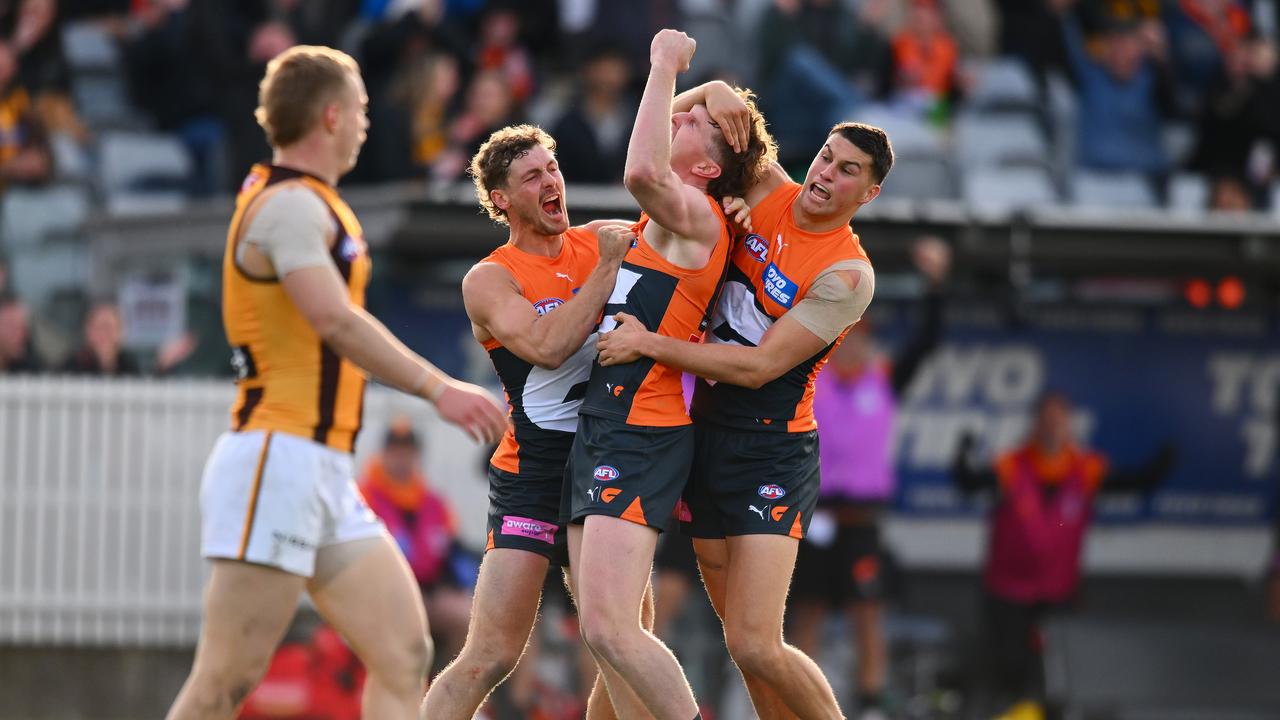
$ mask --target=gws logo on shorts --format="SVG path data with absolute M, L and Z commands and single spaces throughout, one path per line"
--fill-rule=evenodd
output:
M 593 475 L 596 481 L 601 482 L 607 482 L 615 480 L 620 476 L 620 472 L 615 467 L 607 465 L 602 465 L 595 468 Z
M 348 262 L 354 261 L 358 257 L 364 253 L 366 247 L 362 238 L 358 238 L 345 234 L 339 247 L 339 253 L 342 258 Z
M 746 236 L 744 240 L 744 247 L 753 259 L 760 263 L 766 263 L 769 247 L 769 240 L 757 234 L 752 233 Z
M 789 506 L 775 506 L 770 513 L 772 518 L 775 522 L 780 521 L 785 514 L 790 510 Z
M 785 276 L 774 263 L 770 263 L 764 273 L 764 289 L 767 295 L 780 305 L 790 309 L 798 291 L 798 285 Z
M 786 495 L 785 489 L 778 485 L 774 484 L 766 484 L 760 486 L 757 492 L 759 496 L 767 500 L 776 500 Z
M 563 305 L 565 301 L 559 298 L 553 298 L 541 299 L 533 305 L 537 314 L 541 316 Z

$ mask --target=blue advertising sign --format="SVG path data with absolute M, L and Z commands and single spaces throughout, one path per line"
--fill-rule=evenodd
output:
M 896 509 L 908 514 L 959 514 L 975 510 L 953 486 L 948 472 L 961 436 L 971 432 L 987 457 L 1021 443 L 1036 400 L 1049 389 L 1066 393 L 1076 405 L 1076 429 L 1083 444 L 1107 455 L 1113 467 L 1134 467 L 1148 460 L 1164 443 L 1176 447 L 1179 459 L 1170 477 L 1150 498 L 1116 497 L 1100 503 L 1101 521 L 1144 518 L 1179 523 L 1257 524 L 1270 514 L 1278 483 L 1277 420 L 1280 410 L 1280 332 L 1264 318 L 1246 315 L 1217 316 L 1201 313 L 1057 308 L 1038 311 L 1021 327 L 1012 329 L 989 312 L 951 313 L 941 347 L 915 378 L 900 406 L 895 451 L 899 482 Z M 901 337 L 910 325 L 900 307 L 876 318 L 885 335 Z

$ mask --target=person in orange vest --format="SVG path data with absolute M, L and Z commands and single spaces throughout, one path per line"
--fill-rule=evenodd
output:
M 1147 463 L 1135 470 L 1112 470 L 1105 455 L 1078 445 L 1072 425 L 1072 403 L 1065 394 L 1050 391 L 1039 401 L 1027 442 L 997 457 L 994 468 L 983 470 L 972 468 L 968 457 L 975 441 L 968 434 L 962 439 L 953 466 L 954 480 L 966 494 L 986 489 L 995 490 L 998 497 L 992 509 L 987 555 L 983 576 L 985 625 L 999 693 L 1018 699 L 1001 720 L 1038 720 L 1043 717 L 1043 680 L 1040 676 L 1040 624 L 1046 614 L 1073 607 L 1080 591 L 1080 563 L 1085 534 L 1092 519 L 1092 506 L 1099 493 L 1149 492 L 1165 480 L 1176 457 L 1171 445 L 1163 447 Z
M 436 663 L 440 666 L 452 660 L 462 646 L 470 616 L 471 594 L 458 564 L 467 565 L 467 560 L 457 541 L 457 522 L 445 498 L 433 491 L 422 469 L 421 442 L 407 418 L 398 418 L 387 432 L 382 452 L 368 462 L 359 483 L 360 490 L 369 506 L 382 521 L 404 555 L 420 587 L 430 621 L 430 630 L 437 643 Z

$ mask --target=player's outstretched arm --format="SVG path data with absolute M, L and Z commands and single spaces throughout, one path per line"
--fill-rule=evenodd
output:
M 473 323 L 483 328 L 507 349 L 526 361 L 547 369 L 556 369 L 579 350 L 599 321 L 600 314 L 612 291 L 620 265 L 635 235 L 627 225 L 604 224 L 596 232 L 601 257 L 581 289 L 563 305 L 543 315 L 538 314 L 523 295 L 513 276 L 503 267 L 494 263 L 478 263 L 463 280 L 462 289 L 466 310 Z
M 825 282 L 820 279 L 796 307 L 786 313 L 766 331 L 757 346 L 697 343 L 661 336 L 646 330 L 638 320 L 624 313 L 616 316 L 617 328 L 601 336 L 597 345 L 601 364 L 606 366 L 631 361 L 643 356 L 704 378 L 749 388 L 759 388 L 822 350 L 859 319 L 870 301 L 874 288 L 874 276 L 869 265 L 859 262 L 860 271 L 839 270 L 828 275 Z
M 478 442 L 495 443 L 506 429 L 507 421 L 503 407 L 489 392 L 480 387 L 453 379 L 416 354 L 396 338 L 375 318 L 349 300 L 346 288 L 334 265 L 301 268 L 284 275 L 281 281 L 286 292 L 311 326 L 328 346 L 340 355 L 387 384 L 433 402 L 444 419 L 460 427 Z
M 644 211 L 664 229 L 689 239 L 706 239 L 709 244 L 718 240 L 721 220 L 708 205 L 702 192 L 686 184 L 671 168 L 672 105 L 676 76 L 688 69 L 696 43 L 684 33 L 669 29 L 660 31 L 653 39 L 651 47 L 651 67 L 629 144 L 623 182 Z

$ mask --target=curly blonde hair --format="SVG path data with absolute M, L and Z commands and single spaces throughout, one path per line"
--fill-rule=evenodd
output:
M 493 189 L 506 187 L 508 171 L 512 162 L 528 153 L 535 145 L 542 145 L 554 154 L 557 143 L 547 132 L 537 126 L 522 124 L 502 128 L 492 133 L 472 159 L 468 171 L 474 184 L 478 200 L 491 219 L 503 225 L 508 224 L 506 211 L 495 206 L 490 196 Z

